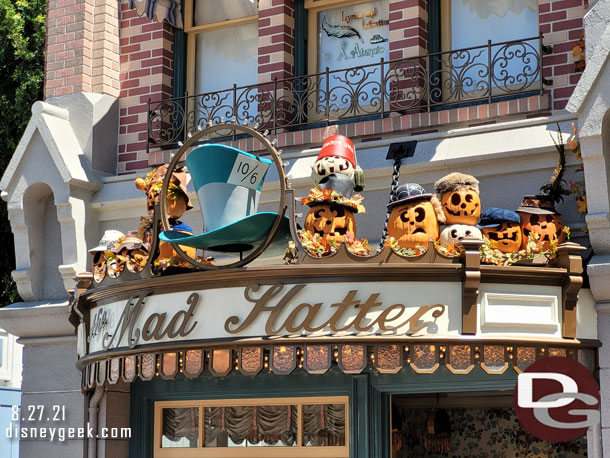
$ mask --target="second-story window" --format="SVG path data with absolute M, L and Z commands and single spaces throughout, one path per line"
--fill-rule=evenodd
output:
M 256 0 L 187 0 L 185 15 L 185 30 L 188 34 L 187 79 L 187 88 L 190 94 L 212 93 L 232 88 L 235 83 L 238 87 L 252 85 L 258 83 L 258 13 Z M 221 97 L 225 94 L 217 94 Z
M 320 75 L 317 82 L 318 86 L 317 109 L 318 113 L 332 112 L 331 117 L 355 116 L 362 114 L 362 107 L 374 105 L 379 106 L 382 102 L 382 83 L 384 71 L 379 63 L 381 59 L 388 60 L 389 54 L 389 0 L 364 1 L 306 0 L 305 7 L 308 12 L 308 73 L 324 73 L 328 68 L 329 74 Z
M 538 36 L 538 0 L 441 0 L 441 40 L 444 53 L 438 57 L 440 70 L 431 78 L 439 83 L 442 78 L 442 97 L 444 101 L 464 101 L 499 96 L 509 96 L 529 90 L 538 90 L 540 85 L 540 63 Z M 488 47 L 488 40 L 493 44 Z

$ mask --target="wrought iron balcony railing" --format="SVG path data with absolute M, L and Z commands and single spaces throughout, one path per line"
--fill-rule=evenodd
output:
M 543 88 L 542 65 L 542 53 L 544 49 L 541 36 L 521 40 L 497 43 L 489 42 L 485 45 L 416 57 L 380 62 L 368 65 L 324 72 L 241 87 L 234 86 L 229 89 L 192 96 L 188 94 L 182 97 L 148 103 L 148 147 L 170 147 L 185 139 L 188 133 L 212 123 L 228 121 L 257 126 L 275 133 L 279 131 L 334 124 L 357 119 L 380 119 L 391 115 L 421 112 L 470 102 L 483 103 L 521 94 L 541 93 Z

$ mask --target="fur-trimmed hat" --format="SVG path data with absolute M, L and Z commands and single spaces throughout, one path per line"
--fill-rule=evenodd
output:
M 436 194 L 440 198 L 441 195 L 447 192 L 454 191 L 464 191 L 471 190 L 478 194 L 479 194 L 479 181 L 473 176 L 457 172 L 449 174 L 435 182 L 434 186 Z

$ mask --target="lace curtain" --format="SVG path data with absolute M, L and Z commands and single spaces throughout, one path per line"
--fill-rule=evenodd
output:
M 503 18 L 509 10 L 518 15 L 521 13 L 524 8 L 528 8 L 535 12 L 538 12 L 538 0 L 462 0 L 464 5 L 468 5 L 471 12 L 475 11 L 480 18 L 487 19 L 491 13 Z

